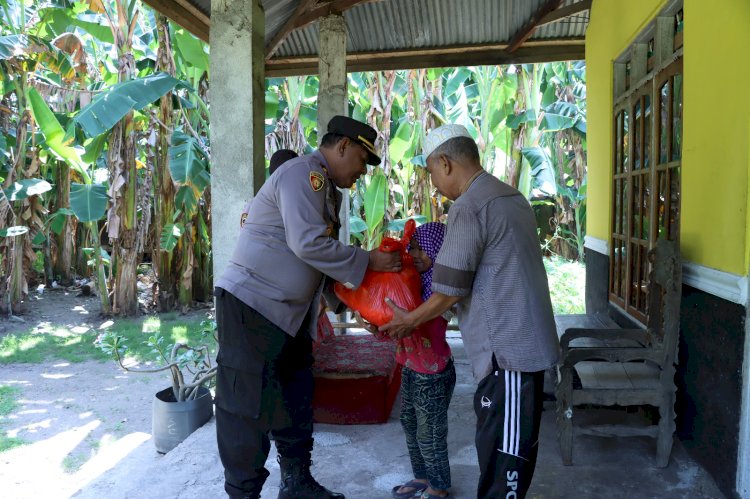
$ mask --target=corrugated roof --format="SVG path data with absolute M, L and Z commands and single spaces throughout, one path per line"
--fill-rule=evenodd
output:
M 368 52 L 394 50 L 409 48 L 428 48 L 497 43 L 508 41 L 546 0 L 387 0 L 365 4 L 352 8 L 344 13 L 348 29 L 348 52 Z M 318 24 L 314 23 L 308 27 L 292 32 L 275 52 L 276 57 L 308 56 L 317 54 Z M 579 38 L 584 36 L 589 13 L 585 12 L 541 27 L 530 37 L 535 40 Z M 291 13 L 298 2 L 294 0 L 281 0 L 277 2 L 263 2 L 275 5 L 274 10 L 281 10 L 283 5 Z M 266 41 L 270 40 L 280 27 L 272 31 L 271 25 L 267 25 Z M 270 21 L 272 12 L 266 10 L 266 22 Z M 567 0 L 564 5 L 574 4 L 576 0 Z
M 348 64 L 361 70 L 390 69 L 430 65 L 491 64 L 583 58 L 583 39 L 589 19 L 589 10 L 572 8 L 578 12 L 551 23 L 538 26 L 528 39 L 515 51 L 508 51 L 504 48 L 550 0 L 374 0 L 347 8 L 354 1 L 344 0 L 319 0 L 310 8 L 319 10 L 323 6 L 343 5 L 348 32 L 347 54 Z M 287 34 L 266 63 L 267 75 L 307 74 L 317 71 L 318 25 L 317 21 Z M 144 0 L 202 38 L 208 40 L 211 0 Z M 293 15 L 302 0 L 262 0 L 265 16 L 265 42 L 267 47 Z M 568 8 L 577 4 L 587 8 L 593 0 L 564 0 L 558 8 L 567 10 L 549 14 L 555 17 L 572 12 Z

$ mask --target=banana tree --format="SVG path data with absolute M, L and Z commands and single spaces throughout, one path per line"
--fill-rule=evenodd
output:
M 97 286 L 103 314 L 108 315 L 111 311 L 107 282 L 104 266 L 98 226 L 97 222 L 103 218 L 108 203 L 107 186 L 102 184 L 95 184 L 89 174 L 90 165 L 85 162 L 81 154 L 80 150 L 70 145 L 64 130 L 40 95 L 35 89 L 31 89 L 29 93 L 33 115 L 43 134 L 45 141 L 44 145 L 48 150 L 76 172 L 83 182 L 70 184 L 69 202 L 72 212 L 78 220 L 89 228 L 93 243 Z
M 177 210 L 173 218 L 173 223 L 165 225 L 161 234 L 161 244 L 166 251 L 179 250 L 180 265 L 178 298 L 183 310 L 187 309 L 192 301 L 193 274 L 196 263 L 195 243 L 197 231 L 204 232 L 206 223 L 200 217 L 196 219 L 199 213 L 199 205 L 203 192 L 210 184 L 210 175 L 208 171 L 208 158 L 197 139 L 176 129 L 172 136 L 172 144 L 169 150 L 169 168 L 173 182 L 178 186 L 175 202 Z
M 28 278 L 32 263 L 36 256 L 32 248 L 32 242 L 44 237 L 45 202 L 41 192 L 27 196 L 23 194 L 30 183 L 40 186 L 40 158 L 35 144 L 34 125 L 29 106 L 29 95 L 31 76 L 36 74 L 40 67 L 47 67 L 55 71 L 62 77 L 70 78 L 74 73 L 73 66 L 68 56 L 46 40 L 35 35 L 34 4 L 7 0 L 1 0 L 0 5 L 0 72 L 3 94 L 13 94 L 12 98 L 5 99 L 5 108 L 13 113 L 14 130 L 10 130 L 10 122 L 6 122 L 8 133 L 3 134 L 4 149 L 10 148 L 7 169 L 1 180 L 4 193 L 0 200 L 0 229 L 6 229 L 6 235 L 0 241 L 0 293 L 5 299 L 0 307 L 4 311 L 10 313 L 19 306 L 28 290 Z M 9 230 L 9 227 L 27 227 L 28 230 Z

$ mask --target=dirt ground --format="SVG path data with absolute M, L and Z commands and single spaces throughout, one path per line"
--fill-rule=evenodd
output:
M 51 361 L 43 364 L 5 364 L 0 370 L 0 385 L 18 388 L 18 408 L 6 418 L 0 418 L 0 430 L 27 443 L 0 454 L 0 497 L 12 498 L 70 497 L 92 480 L 108 470 L 139 445 L 148 459 L 160 460 L 151 442 L 141 445 L 151 438 L 151 410 L 154 393 L 170 385 L 166 374 L 136 374 L 122 372 L 110 361 L 90 361 L 75 363 L 64 361 Z M 0 336 L 33 328 L 41 334 L 53 334 L 57 327 L 63 326 L 77 333 L 100 328 L 109 320 L 100 316 L 98 298 L 78 296 L 77 290 L 66 291 L 61 289 L 32 295 L 29 312 L 20 318 L 25 322 L 4 318 L 0 319 Z M 128 477 L 128 469 L 118 469 L 123 463 L 119 463 L 117 471 Z M 191 313 L 206 315 L 204 310 Z

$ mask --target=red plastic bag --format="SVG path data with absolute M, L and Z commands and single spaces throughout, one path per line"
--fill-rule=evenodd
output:
M 413 310 L 421 304 L 421 278 L 406 248 L 416 228 L 416 224 L 412 219 L 406 222 L 403 239 L 384 238 L 379 248 L 383 252 L 400 252 L 402 259 L 402 269 L 399 273 L 391 272 L 378 272 L 367 269 L 362 284 L 356 289 L 352 290 L 337 282 L 334 286 L 334 290 L 337 296 L 351 309 L 359 312 L 365 320 L 380 327 L 389 322 L 393 316 L 392 309 L 383 301 L 386 297 L 391 299 L 393 303 L 407 310 Z

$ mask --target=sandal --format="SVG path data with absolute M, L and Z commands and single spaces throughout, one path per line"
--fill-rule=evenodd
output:
M 414 497 L 419 497 L 419 495 L 427 489 L 428 485 L 415 480 L 411 480 L 403 484 L 393 487 L 392 492 L 392 497 L 395 499 L 410 499 Z M 408 492 L 398 492 L 398 490 L 403 487 L 415 489 Z

